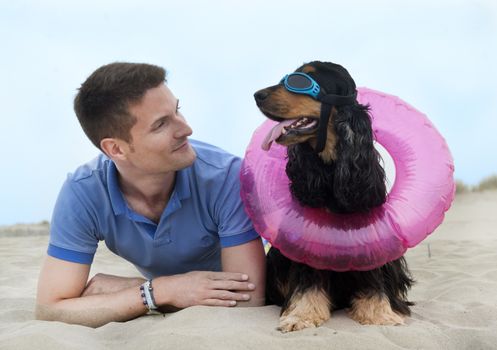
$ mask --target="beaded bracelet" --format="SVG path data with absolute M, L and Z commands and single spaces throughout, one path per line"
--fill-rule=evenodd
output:
M 140 286 L 140 290 L 143 304 L 144 305 L 150 310 L 155 310 L 158 308 L 155 303 L 155 300 L 153 294 L 152 280 L 148 280 Z

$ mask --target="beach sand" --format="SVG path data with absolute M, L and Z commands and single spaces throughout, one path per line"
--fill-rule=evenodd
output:
M 321 327 L 287 334 L 283 334 L 276 330 L 280 310 L 274 306 L 255 308 L 226 308 L 192 307 L 173 314 L 145 316 L 125 323 L 111 323 L 97 329 L 59 323 L 34 320 L 35 295 L 39 269 L 46 252 L 48 238 L 46 225 L 17 225 L 0 229 L 0 349 L 245 349 L 437 349 L 497 349 L 497 191 L 459 195 L 442 224 L 433 234 L 406 254 L 410 268 L 417 282 L 408 296 L 415 304 L 412 317 L 408 319 L 405 326 L 362 326 L 349 319 L 344 311 L 333 312 L 331 319 Z M 101 243 L 91 273 L 101 272 L 127 276 L 139 275 L 134 267 L 111 253 Z

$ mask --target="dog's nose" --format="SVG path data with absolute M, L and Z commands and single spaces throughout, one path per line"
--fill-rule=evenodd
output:
M 265 99 L 266 99 L 269 94 L 266 90 L 258 90 L 254 95 L 255 100 L 257 101 L 261 101 Z

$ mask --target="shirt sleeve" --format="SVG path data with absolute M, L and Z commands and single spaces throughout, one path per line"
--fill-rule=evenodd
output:
M 83 199 L 87 196 L 78 195 L 77 183 L 68 178 L 63 185 L 56 202 L 52 216 L 50 231 L 49 247 L 47 252 L 50 256 L 67 261 L 85 264 L 91 264 L 98 245 L 99 238 L 96 234 L 95 224 L 90 211 L 91 206 Z
M 225 174 L 224 181 L 220 181 L 220 187 L 218 187 L 219 194 L 216 199 L 215 210 L 215 214 L 217 221 L 221 247 L 228 247 L 240 245 L 260 237 L 254 229 L 251 221 L 245 211 L 240 194 L 240 178 L 239 174 L 241 163 L 240 158 L 234 158 Z

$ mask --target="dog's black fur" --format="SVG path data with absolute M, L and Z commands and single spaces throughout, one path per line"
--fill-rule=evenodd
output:
M 337 113 L 333 120 L 333 125 L 338 141 L 335 147 L 337 159 L 330 163 L 325 163 L 308 143 L 299 143 L 288 147 L 288 160 L 286 172 L 291 182 L 291 191 L 294 197 L 303 205 L 320 208 L 325 207 L 336 213 L 346 213 L 365 212 L 384 203 L 386 198 L 385 173 L 379 162 L 380 157 L 373 145 L 373 136 L 367 107 L 357 104 L 350 106 L 344 106 L 337 108 Z
M 288 144 L 288 162 L 286 171 L 291 183 L 291 193 L 302 205 L 319 208 L 325 208 L 335 213 L 347 213 L 366 212 L 384 203 L 387 195 L 384 171 L 380 164 L 380 156 L 373 146 L 373 134 L 367 106 L 357 103 L 353 105 L 337 106 L 333 110 L 329 126 L 331 134 L 335 136 L 336 143 L 328 142 L 326 147 L 334 147 L 332 159 L 325 159 L 314 151 L 315 137 L 302 142 Z M 316 269 L 289 259 L 272 246 L 267 256 L 266 303 L 282 306 L 282 314 L 290 308 L 292 296 L 317 288 L 324 291 L 328 296 L 332 309 L 349 308 L 355 298 L 366 296 L 377 296 L 388 301 L 393 311 L 402 316 L 410 315 L 410 306 L 414 304 L 407 300 L 407 293 L 413 282 L 403 257 L 371 271 L 360 271 L 340 272 Z M 280 121 L 285 119 L 285 113 L 290 109 L 284 105 L 297 95 L 287 92 L 283 86 L 279 84 L 259 91 L 256 95 L 257 104 L 263 113 L 270 118 Z M 297 71 L 306 72 L 316 80 L 324 90 L 335 89 L 333 85 L 340 84 L 339 78 L 327 71 L 330 63 L 312 62 L 301 67 Z M 355 84 L 346 70 L 339 66 L 345 71 L 345 79 L 350 79 L 355 90 Z M 271 95 L 280 89 L 279 95 Z M 313 98 L 301 95 L 297 98 Z
M 406 300 L 407 293 L 413 282 L 409 275 L 407 265 L 404 258 L 400 258 L 381 267 L 370 271 L 337 272 L 328 270 L 318 270 L 303 264 L 292 261 L 287 258 L 272 246 L 267 256 L 266 301 L 267 305 L 274 304 L 282 307 L 281 314 L 287 309 L 292 295 L 296 293 L 301 293 L 316 287 L 324 290 L 332 302 L 332 309 L 336 310 L 350 307 L 353 295 L 385 295 L 388 299 L 393 310 L 402 315 L 410 316 L 410 307 L 414 304 Z M 281 286 L 285 286 L 286 293 L 282 293 Z

